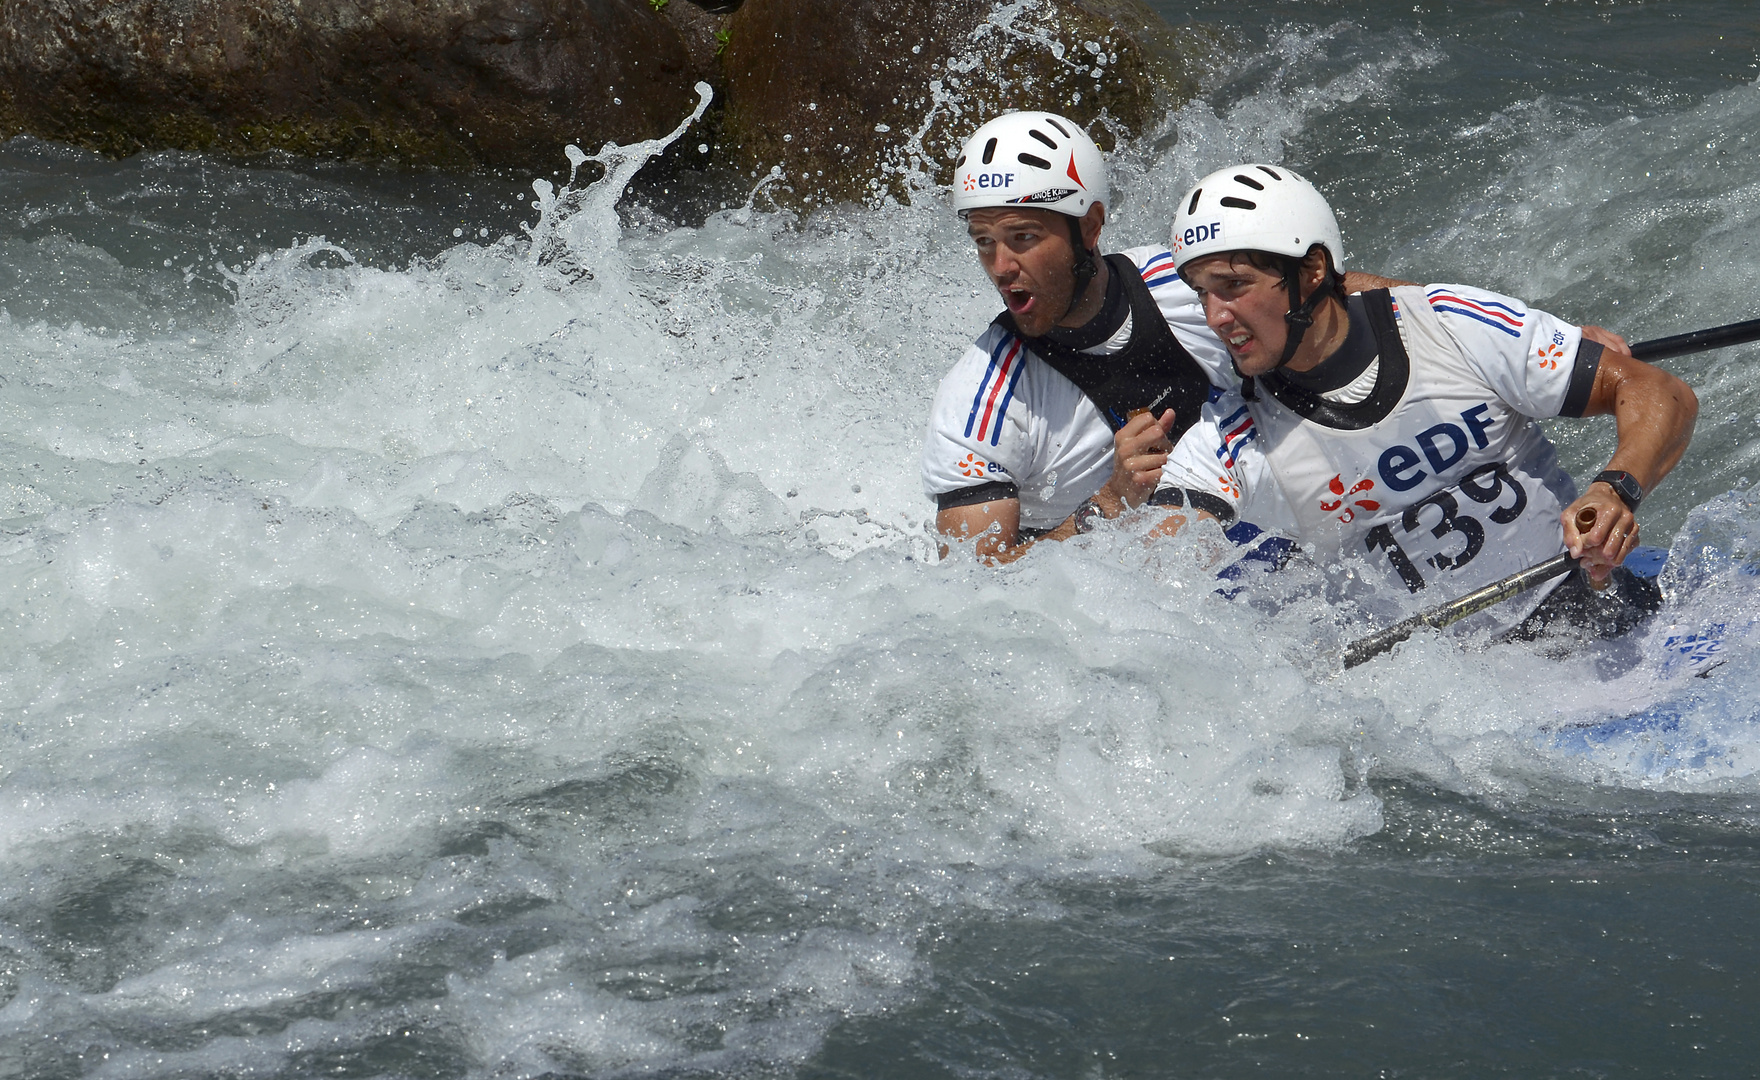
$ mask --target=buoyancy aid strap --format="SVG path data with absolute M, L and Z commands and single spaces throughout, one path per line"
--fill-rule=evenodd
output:
M 1237 516 L 1233 506 L 1224 499 L 1212 493 L 1186 488 L 1169 487 L 1157 489 L 1148 500 L 1149 505 L 1173 509 L 1183 508 L 1189 505 L 1192 510 L 1210 514 L 1225 526 L 1232 524 Z
M 1363 401 L 1347 405 L 1329 401 L 1287 380 L 1279 369 L 1243 382 L 1243 395 L 1249 400 L 1257 400 L 1257 391 L 1261 389 L 1296 414 L 1314 423 L 1340 430 L 1358 430 L 1372 426 L 1388 416 L 1403 398 L 1410 376 L 1410 360 L 1399 331 L 1390 290 L 1379 289 L 1362 292 L 1363 310 L 1377 343 L 1379 365 L 1373 391 Z

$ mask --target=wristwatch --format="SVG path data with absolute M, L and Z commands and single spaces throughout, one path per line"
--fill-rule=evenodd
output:
M 1644 491 L 1636 479 L 1628 472 L 1621 470 L 1609 470 L 1600 472 L 1591 483 L 1607 483 L 1630 510 L 1635 512 L 1644 497 Z
M 1078 534 L 1084 534 L 1094 530 L 1097 521 L 1103 519 L 1102 509 L 1090 498 L 1084 501 L 1073 514 L 1075 529 Z

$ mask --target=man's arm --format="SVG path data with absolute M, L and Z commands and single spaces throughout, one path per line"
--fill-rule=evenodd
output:
M 1344 275 L 1344 289 L 1347 294 L 1377 289 L 1388 289 L 1401 286 L 1413 285 L 1418 283 L 1348 270 Z
M 1649 494 L 1679 461 L 1690 440 L 1698 409 L 1696 394 L 1683 381 L 1624 352 L 1606 348 L 1603 353 L 1583 416 L 1612 414 L 1616 418 L 1618 443 L 1607 469 L 1628 471 Z M 1605 582 L 1612 567 L 1619 565 L 1637 543 L 1639 531 L 1635 516 L 1608 484 L 1594 482 L 1562 513 L 1563 537 L 1572 555 L 1579 558 L 1595 583 Z M 1586 531 L 1577 529 L 1577 514 L 1586 508 L 1595 510 L 1594 525 Z
M 1106 518 L 1114 518 L 1126 508 L 1104 488 L 1056 527 L 1025 540 L 1020 536 L 1018 499 L 1003 499 L 939 511 L 936 520 L 937 529 L 941 534 L 963 541 L 977 536 L 974 553 L 984 561 L 998 564 L 1012 562 L 1041 540 L 1064 541 L 1086 531 L 1082 523 L 1083 517 L 1097 513 Z M 947 548 L 943 544 L 940 556 L 946 558 Z
M 1020 504 L 1018 498 L 1006 498 L 940 510 L 936 517 L 937 530 L 943 535 L 961 541 L 976 539 L 973 550 L 979 558 L 989 562 L 1006 563 L 1018 558 L 1031 547 L 1032 541 L 1021 542 L 1019 534 Z M 942 545 L 941 556 L 946 557 L 947 547 Z

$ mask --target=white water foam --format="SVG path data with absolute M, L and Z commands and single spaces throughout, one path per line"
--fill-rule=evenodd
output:
M 935 202 L 792 217 L 744 207 L 690 228 L 613 232 L 611 180 L 542 192 L 530 236 L 463 244 L 402 269 L 362 266 L 338 245 L 315 238 L 242 266 L 226 317 L 199 331 L 119 334 L 16 314 L 0 323 L 10 514 L 0 545 L 0 628 L 11 663 L 0 675 L 0 900 L 16 987 L 0 1006 L 0 1036 L 27 1074 L 79 1046 L 94 1076 L 319 1071 L 336 1044 L 391 1048 L 405 1026 L 437 1039 L 471 1075 L 618 1074 L 662 1065 L 739 1073 L 803 1061 L 837 1022 L 894 1008 L 921 986 L 924 935 L 948 911 L 1036 912 L 1035 881 L 1146 874 L 1275 845 L 1331 849 L 1382 827 L 1372 774 L 1491 794 L 1578 783 L 1690 789 L 1753 784 L 1745 711 L 1695 698 L 1693 737 L 1724 736 L 1736 767 L 1565 744 L 1542 696 L 1586 711 L 1601 686 L 1591 659 L 1558 661 L 1429 636 L 1336 681 L 1315 660 L 1362 629 L 1301 566 L 1231 602 L 1214 594 L 1209 533 L 1149 547 L 1140 520 L 1041 550 L 1007 569 L 934 558 L 915 464 L 923 414 L 938 377 L 996 305 L 956 224 Z M 1237 120 L 1188 109 L 1180 131 L 1213 128 L 1232 152 L 1301 121 L 1271 93 Z M 1199 168 L 1184 145 L 1121 183 L 1150 193 Z M 1118 244 L 1156 240 L 1153 193 L 1115 223 Z

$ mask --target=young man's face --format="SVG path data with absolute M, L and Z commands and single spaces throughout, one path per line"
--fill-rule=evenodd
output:
M 1070 237 L 1070 219 L 1053 211 L 1030 208 L 997 207 L 972 210 L 967 217 L 968 232 L 975 244 L 981 264 L 1001 295 L 1023 336 L 1041 337 L 1059 323 L 1072 306 L 1076 252 Z
M 1182 268 L 1182 274 L 1201 298 L 1209 327 L 1224 342 L 1242 376 L 1260 376 L 1274 369 L 1281 357 L 1290 331 L 1284 317 L 1289 310 L 1289 295 L 1281 276 L 1253 265 L 1239 252 L 1203 256 Z

